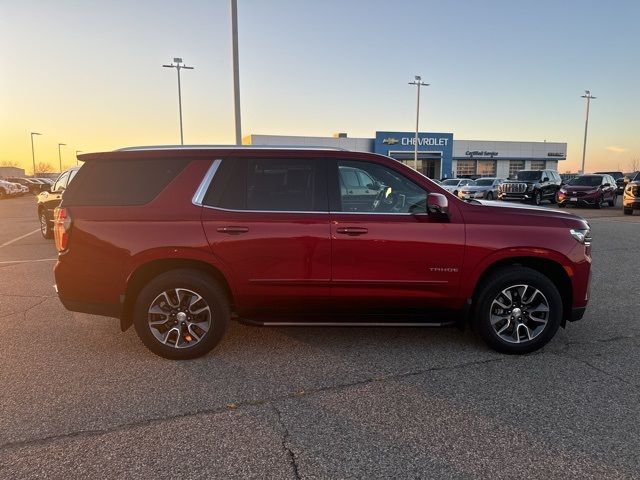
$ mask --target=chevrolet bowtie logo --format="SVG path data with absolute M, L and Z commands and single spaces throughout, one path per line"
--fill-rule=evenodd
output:
M 389 137 L 384 139 L 383 139 L 382 143 L 385 144 L 390 145 L 394 145 L 400 142 L 399 141 L 397 138 Z

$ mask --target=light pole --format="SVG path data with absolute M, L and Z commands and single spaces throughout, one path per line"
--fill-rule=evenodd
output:
M 231 13 L 232 35 L 232 49 L 233 71 L 234 93 L 235 132 L 236 145 L 240 146 L 242 141 L 241 132 L 241 122 L 240 99 L 239 70 L 238 47 L 238 34 L 237 11 L 237 0 L 231 0 Z
M 585 166 L 586 151 L 587 135 L 589 116 L 590 100 L 598 97 L 593 96 L 589 90 L 585 90 L 585 94 L 580 97 L 586 99 L 586 116 L 585 121 L 584 140 L 583 144 L 582 167 L 580 173 L 584 174 Z
M 416 123 L 416 127 L 414 143 L 414 169 L 417 170 L 418 152 L 419 123 L 420 103 L 420 92 L 421 86 L 429 86 L 430 84 L 425 83 L 421 81 L 421 76 L 416 75 L 414 81 L 408 84 L 417 86 L 417 100 Z
M 176 68 L 177 72 L 178 86 L 179 115 L 180 127 L 180 135 L 181 145 L 184 145 L 183 134 L 182 108 L 181 99 L 181 84 L 180 69 L 194 69 L 194 67 L 190 67 L 182 65 L 182 58 L 174 58 L 173 60 L 176 64 L 163 65 L 163 67 L 168 68 Z
M 32 150 L 33 170 L 33 175 L 35 178 L 36 170 L 35 158 L 34 145 L 34 141 L 33 139 L 34 135 L 39 136 L 43 134 L 36 132 L 31 132 L 31 144 Z
M 61 146 L 66 146 L 66 144 L 62 143 L 58 143 L 59 162 L 60 171 L 62 174 L 62 168 L 61 151 Z
M 78 153 L 82 153 L 82 151 L 78 150 L 75 151 L 76 159 L 76 165 L 78 165 L 78 159 L 77 157 Z

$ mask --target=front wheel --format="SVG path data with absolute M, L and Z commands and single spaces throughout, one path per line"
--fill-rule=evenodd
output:
M 608 203 L 610 207 L 615 207 L 616 205 L 617 196 L 614 193 L 614 195 L 610 201 Z
M 595 202 L 594 207 L 596 209 L 600 209 L 602 205 L 604 202 L 604 196 L 601 194 Z
M 190 359 L 202 356 L 214 348 L 224 336 L 228 327 L 230 316 L 229 302 L 222 288 L 209 276 L 200 272 L 191 270 L 175 270 L 161 274 L 149 282 L 138 295 L 134 308 L 134 327 L 141 340 L 148 349 L 163 357 L 171 359 Z
M 541 194 L 538 190 L 537 192 L 535 192 L 532 202 L 534 205 L 538 206 L 541 204 L 542 198 Z
M 493 200 L 493 194 L 492 192 L 488 192 L 486 196 L 486 200 L 490 200 L 489 201 Z
M 499 270 L 485 281 L 476 298 L 474 325 L 479 334 L 492 349 L 509 354 L 521 354 L 535 351 L 549 342 L 558 330 L 562 317 L 562 300 L 557 288 L 549 278 L 535 270 L 524 267 L 515 266 Z

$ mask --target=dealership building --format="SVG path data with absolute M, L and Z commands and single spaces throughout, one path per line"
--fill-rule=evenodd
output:
M 421 132 L 418 136 L 418 155 L 417 170 L 431 178 L 474 177 L 491 177 L 508 178 L 520 170 L 527 169 L 538 170 L 547 169 L 560 170 L 559 162 L 566 159 L 567 144 L 558 142 L 491 141 L 473 140 L 454 140 L 452 133 L 441 133 Z M 353 151 L 372 152 L 389 156 L 414 168 L 415 132 L 377 131 L 374 138 L 352 138 L 343 133 L 328 137 L 284 136 L 278 135 L 249 135 L 242 140 L 244 145 L 276 146 L 335 147 Z

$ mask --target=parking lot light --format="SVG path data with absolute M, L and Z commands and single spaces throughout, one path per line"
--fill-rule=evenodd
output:
M 585 94 L 580 97 L 586 99 L 586 116 L 585 121 L 584 140 L 583 145 L 582 166 L 580 172 L 582 174 L 584 174 L 585 170 L 586 145 L 587 141 L 587 132 L 588 128 L 589 114 L 590 100 L 598 98 L 591 94 L 590 90 L 585 90 Z
M 417 100 L 416 123 L 416 127 L 414 143 L 414 168 L 417 172 L 418 148 L 419 124 L 420 102 L 420 92 L 421 86 L 429 86 L 430 84 L 425 83 L 421 81 L 421 76 L 416 75 L 414 81 L 408 84 L 417 86 Z
M 78 160 L 77 155 L 80 153 L 82 153 L 82 151 L 78 150 L 75 151 L 76 159 L 76 165 L 78 165 Z
M 37 132 L 31 132 L 31 146 L 32 150 L 33 170 L 33 175 L 35 178 L 36 170 L 35 158 L 34 145 L 34 141 L 33 139 L 34 135 L 39 136 L 43 135 L 42 134 Z
M 61 151 L 61 146 L 66 146 L 66 144 L 62 143 L 58 143 L 59 162 L 60 173 L 61 172 L 62 174 L 62 168 Z

